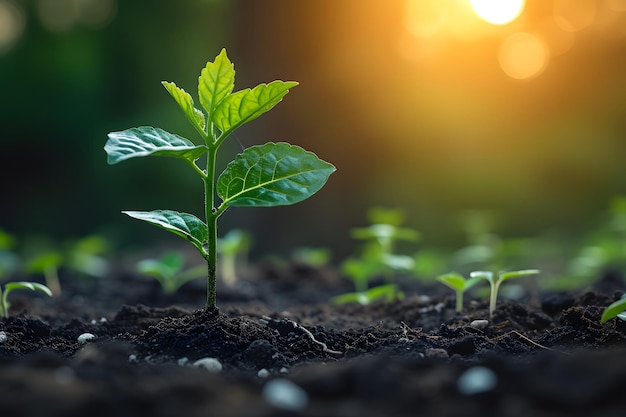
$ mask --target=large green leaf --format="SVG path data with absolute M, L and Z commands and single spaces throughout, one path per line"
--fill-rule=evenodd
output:
M 292 87 L 299 84 L 296 82 L 285 82 L 277 80 L 267 84 L 261 84 L 251 89 L 245 89 L 237 92 L 230 95 L 220 102 L 212 115 L 212 120 L 221 131 L 227 134 L 243 124 L 253 120 L 271 109 L 282 100 Z
M 265 207 L 294 204 L 307 198 L 319 190 L 326 182 L 329 176 L 336 170 L 334 166 L 320 159 L 316 155 L 297 146 L 286 143 L 271 143 L 250 147 L 236 157 L 226 168 L 218 178 L 217 191 L 226 206 Z
M 214 62 L 208 62 L 205 67 L 201 72 L 199 79 L 198 88 L 199 101 L 208 114 L 210 119 L 216 106 L 233 91 L 235 74 L 234 65 L 228 58 L 224 48 L 215 59 Z
M 130 158 L 150 156 L 167 156 L 180 158 L 193 162 L 207 151 L 207 147 L 203 145 L 197 146 L 190 141 L 177 135 L 169 133 L 161 129 L 148 126 L 143 126 L 122 131 L 109 133 L 107 141 L 104 148 L 108 155 L 107 163 L 111 164 L 115 164 Z
M 179 105 L 187 117 L 198 130 L 204 131 L 206 124 L 205 116 L 203 112 L 195 108 L 193 100 L 190 94 L 187 93 L 184 89 L 177 87 L 175 83 L 171 82 L 163 81 L 162 84 Z
M 196 247 L 203 256 L 207 255 L 204 246 L 207 241 L 207 225 L 195 216 L 191 214 L 168 210 L 155 210 L 150 212 L 140 211 L 123 211 L 123 213 L 133 218 L 139 219 L 162 228 L 187 239 L 191 243 Z

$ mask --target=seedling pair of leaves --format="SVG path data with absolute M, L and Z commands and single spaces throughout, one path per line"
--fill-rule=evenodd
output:
M 22 281 L 18 282 L 9 282 L 4 285 L 4 290 L 0 289 L 0 316 L 7 318 L 9 310 L 10 304 L 8 301 L 8 295 L 12 292 L 16 290 L 28 290 L 41 292 L 49 296 L 53 296 L 51 290 L 46 286 L 42 284 L 35 282 L 31 282 Z
M 456 291 L 456 311 L 461 313 L 463 306 L 463 294 L 482 280 L 487 280 L 490 285 L 490 289 L 489 316 L 492 317 L 496 307 L 497 298 L 500 286 L 505 281 L 514 278 L 529 276 L 538 274 L 540 271 L 536 269 L 523 270 L 503 272 L 498 273 L 496 278 L 493 272 L 489 271 L 475 271 L 470 273 L 470 278 L 466 280 L 463 276 L 454 272 L 442 275 L 436 278 L 441 282 Z
M 249 147 L 237 156 L 216 179 L 216 157 L 221 144 L 238 128 L 273 108 L 298 82 L 277 81 L 234 92 L 235 74 L 234 66 L 223 49 L 213 62 L 208 62 L 199 77 L 198 94 L 201 109 L 196 108 L 192 96 L 172 82 L 161 82 L 177 103 L 202 140 L 200 144 L 158 128 L 146 126 L 109 133 L 105 149 L 108 155 L 108 164 L 115 164 L 133 158 L 151 156 L 162 156 L 178 158 L 191 167 L 203 181 L 205 200 L 204 221 L 192 214 L 169 210 L 137 211 L 124 211 L 131 217 L 145 221 L 182 237 L 190 242 L 208 263 L 206 308 L 215 308 L 216 299 L 217 220 L 229 207 L 268 207 L 294 204 L 309 197 L 321 189 L 335 169 L 333 165 L 320 159 L 316 155 L 297 146 L 282 142 Z M 206 156 L 206 166 L 202 168 L 196 163 L 201 156 Z M 216 194 L 221 200 L 220 204 L 215 203 Z

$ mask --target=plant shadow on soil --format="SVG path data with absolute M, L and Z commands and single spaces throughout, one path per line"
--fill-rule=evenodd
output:
M 423 291 L 416 284 L 402 301 L 367 305 L 330 305 L 330 297 L 351 290 L 331 269 L 319 269 L 297 264 L 280 266 L 260 265 L 253 277 L 238 282 L 234 288 L 218 288 L 218 310 L 203 311 L 204 287 L 202 280 L 187 283 L 176 295 L 165 296 L 154 279 L 121 274 L 102 279 L 62 281 L 64 292 L 60 297 L 48 298 L 22 293 L 12 295 L 11 318 L 0 320 L 0 329 L 6 337 L 0 345 L 0 403 L 6 416 L 208 416 L 459 416 L 464 415 L 531 416 L 612 415 L 623 411 L 626 401 L 621 393 L 626 366 L 626 323 L 616 320 L 600 325 L 601 310 L 622 294 L 622 280 L 606 278 L 595 287 L 575 292 L 545 294 L 530 300 L 515 301 L 500 300 L 494 318 L 484 327 L 471 322 L 488 318 L 487 301 L 467 299 L 463 314 L 455 313 L 453 294 L 436 286 Z M 463 385 L 471 371 L 487 369 L 489 383 L 475 381 L 467 392 Z M 223 369 L 216 373 L 200 365 L 203 358 L 217 358 Z M 96 336 L 84 344 L 77 340 L 83 332 Z

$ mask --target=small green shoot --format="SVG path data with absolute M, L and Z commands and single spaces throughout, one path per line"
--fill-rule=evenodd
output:
M 470 273 L 470 278 L 486 279 L 489 283 L 491 288 L 489 308 L 489 315 L 492 319 L 496 306 L 497 297 L 500 285 L 505 281 L 513 278 L 524 277 L 538 274 L 541 272 L 536 269 L 529 269 L 527 270 L 523 270 L 504 272 L 498 273 L 498 280 L 494 279 L 494 275 L 493 272 L 487 271 L 475 271 Z
M 234 64 L 227 58 L 226 50 L 222 49 L 213 62 L 208 62 L 198 78 L 198 96 L 201 109 L 196 108 L 192 96 L 172 82 L 161 82 L 202 139 L 200 144 L 158 128 L 146 126 L 109 133 L 105 148 L 109 164 L 115 164 L 133 158 L 151 156 L 175 157 L 183 161 L 202 179 L 204 187 L 204 221 L 192 214 L 168 210 L 140 211 L 124 211 L 128 216 L 147 222 L 184 238 L 196 248 L 207 263 L 207 291 L 206 310 L 216 307 L 217 219 L 230 207 L 269 207 L 295 204 L 308 198 L 321 189 L 336 168 L 303 148 L 283 142 L 248 147 L 231 161 L 220 175 L 216 177 L 217 156 L 220 146 L 239 127 L 254 120 L 277 105 L 297 82 L 279 80 L 234 92 L 235 78 Z M 202 168 L 196 162 L 202 157 L 205 163 Z M 215 196 L 221 199 L 221 204 L 215 204 Z
M 601 318 L 601 323 L 605 323 L 609 320 L 613 318 L 617 317 L 623 320 L 626 320 L 626 314 L 623 314 L 626 309 L 626 294 L 618 300 L 609 305 L 603 312 Z
M 59 252 L 53 251 L 47 251 L 39 254 L 26 263 L 26 271 L 30 273 L 43 274 L 47 286 L 51 291 L 53 296 L 61 296 L 61 287 L 58 274 L 58 271 L 63 262 L 63 257 Z
M 11 282 L 4 284 L 4 290 L 0 289 L 0 313 L 2 317 L 7 318 L 10 305 L 7 299 L 9 294 L 13 291 L 23 289 L 42 292 L 48 296 L 52 296 L 51 290 L 46 286 L 42 284 L 35 282 L 30 282 L 22 281 L 20 282 Z
M 217 250 L 221 258 L 221 277 L 224 283 L 228 286 L 233 286 L 237 279 L 237 270 L 242 268 L 237 266 L 238 262 L 245 265 L 247 261 L 247 255 L 252 243 L 252 237 L 248 232 L 238 229 L 232 229 L 225 236 L 217 241 Z
M 404 298 L 404 294 L 399 290 L 395 284 L 384 284 L 362 291 L 343 294 L 334 297 L 330 300 L 335 304 L 356 303 L 366 305 L 378 299 L 384 299 L 388 302 Z
M 483 278 L 479 276 L 472 277 L 466 280 L 463 276 L 455 272 L 444 274 L 437 277 L 437 280 L 452 289 L 456 292 L 456 311 L 460 313 L 463 308 L 463 299 L 464 293 L 472 287 L 479 283 Z
M 184 256 L 177 252 L 169 252 L 157 259 L 146 259 L 137 263 L 137 271 L 145 275 L 155 278 L 160 284 L 165 294 L 173 294 L 177 292 L 181 286 L 190 281 L 202 277 L 206 272 L 206 268 L 202 265 L 183 270 Z

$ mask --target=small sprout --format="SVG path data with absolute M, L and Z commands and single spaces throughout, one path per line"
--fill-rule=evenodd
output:
M 169 252 L 158 259 L 146 259 L 138 262 L 137 267 L 138 272 L 156 279 L 160 284 L 163 290 L 167 294 L 174 294 L 181 286 L 190 281 L 201 277 L 206 274 L 206 267 L 202 265 L 196 266 L 183 271 L 184 258 L 179 252 Z
M 4 291 L 0 290 L 0 313 L 3 317 L 7 318 L 10 305 L 7 299 L 10 293 L 15 290 L 23 289 L 42 292 L 48 296 L 52 296 L 51 290 L 46 286 L 42 284 L 35 282 L 28 282 L 22 281 L 20 282 L 9 282 L 4 285 Z
M 626 314 L 623 314 L 624 311 L 626 311 L 626 293 L 618 300 L 609 305 L 603 312 L 601 318 L 601 323 L 605 323 L 609 320 L 613 318 L 617 317 L 623 320 L 626 320 Z
M 292 260 L 299 262 L 315 267 L 322 267 L 326 265 L 330 262 L 331 257 L 331 253 L 329 249 L 325 248 L 315 248 L 301 247 L 295 249 L 292 253 Z
M 58 271 L 63 262 L 63 257 L 60 252 L 52 251 L 44 251 L 33 258 L 26 264 L 27 272 L 32 273 L 39 273 L 44 276 L 46 284 L 54 296 L 58 296 L 61 295 L 61 288 L 58 275 Z
M 463 296 L 466 291 L 472 287 L 479 283 L 482 277 L 472 277 L 466 280 L 463 276 L 455 272 L 452 272 L 447 274 L 441 275 L 437 277 L 437 280 L 442 283 L 456 291 L 456 311 L 460 313 L 463 308 Z
M 83 344 L 87 343 L 87 342 L 92 340 L 96 338 L 96 337 L 94 334 L 90 333 L 84 333 L 80 335 L 79 335 L 77 339 L 78 343 Z
M 222 371 L 223 367 L 219 360 L 215 358 L 210 358 L 206 357 L 208 358 L 203 358 L 195 361 L 193 364 L 194 367 L 202 367 L 212 373 L 218 373 Z
M 494 278 L 494 274 L 489 271 L 475 271 L 470 273 L 470 278 L 476 278 L 485 279 L 489 282 L 491 289 L 489 308 L 489 314 L 490 318 L 493 317 L 493 313 L 495 310 L 498 291 L 501 284 L 508 279 L 529 276 L 538 274 L 541 272 L 536 269 L 530 269 L 526 270 L 522 270 L 505 272 L 499 272 L 497 281 Z
M 397 284 L 385 284 L 370 288 L 367 290 L 349 293 L 339 295 L 332 298 L 331 301 L 336 304 L 357 303 L 362 305 L 366 305 L 378 299 L 384 299 L 388 302 L 404 298 L 404 293 L 398 290 Z
M 225 236 L 217 241 L 217 250 L 219 255 L 221 255 L 221 276 L 224 283 L 229 286 L 233 286 L 237 279 L 237 268 L 237 261 L 244 265 L 247 261 L 247 255 L 252 243 L 252 238 L 248 232 L 238 229 L 232 229 Z

